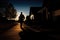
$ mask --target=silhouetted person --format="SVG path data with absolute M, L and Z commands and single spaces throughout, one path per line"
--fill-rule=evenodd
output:
M 21 11 L 21 13 L 19 19 L 21 30 L 22 28 L 22 24 L 24 21 L 25 17 L 22 13 Z

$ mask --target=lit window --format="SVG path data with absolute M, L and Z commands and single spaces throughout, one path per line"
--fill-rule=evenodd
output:
M 33 20 L 34 20 L 34 16 L 35 15 L 31 14 L 30 19 Z

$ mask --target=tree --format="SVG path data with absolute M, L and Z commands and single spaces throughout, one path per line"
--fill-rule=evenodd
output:
M 11 19 L 12 18 L 16 18 L 17 13 L 16 15 L 17 12 L 16 9 L 15 10 L 13 6 L 10 2 L 7 6 L 5 16 L 7 17 L 5 18 Z

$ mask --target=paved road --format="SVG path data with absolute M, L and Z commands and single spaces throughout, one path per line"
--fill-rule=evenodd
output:
M 2 30 L 2 33 L 0 29 L 0 40 L 20 40 L 19 32 L 21 32 L 22 31 L 20 27 L 20 23 L 17 23 L 15 26 L 11 26 L 13 27 L 9 29 L 3 32 Z M 59 36 L 57 35 L 48 35 L 58 39 L 60 38 L 60 34 Z M 39 32 L 34 29 L 32 29 L 28 27 L 28 28 L 37 32 Z M 28 25 L 23 25 L 23 27 L 26 26 Z M 12 25 L 7 25 L 10 26 Z M 3 26 L 4 26 L 4 25 L 3 24 Z M 0 27 L 1 27 L 1 26 L 0 25 Z
M 7 30 L 1 33 L 0 31 L 1 34 L 0 35 L 0 40 L 19 40 L 20 39 L 19 32 L 23 30 L 20 29 L 20 24 L 18 23 L 10 29 Z M 9 24 L 9 26 L 10 26 L 10 25 Z

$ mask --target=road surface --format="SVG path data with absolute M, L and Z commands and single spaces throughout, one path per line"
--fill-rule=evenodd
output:
M 5 31 L 0 32 L 0 40 L 20 40 L 19 32 L 23 30 L 20 29 L 20 24 L 18 22 L 16 25 L 9 29 Z M 10 26 L 10 25 L 9 24 L 9 26 Z
M 21 39 L 19 35 L 19 32 L 23 31 L 22 30 L 20 27 L 20 23 L 17 23 L 17 24 L 13 26 L 9 29 L 5 31 L 1 31 L 0 29 L 0 40 L 20 40 Z M 49 34 L 49 36 L 55 39 L 56 37 L 56 39 L 60 39 L 60 33 L 59 35 L 55 34 L 56 35 L 52 34 Z M 36 32 L 40 32 L 37 30 L 33 29 L 28 26 L 23 24 L 23 28 L 26 29 L 24 27 L 28 28 Z M 12 25 L 7 25 L 10 26 Z M 1 24 L 0 26 L 1 28 Z M 3 26 L 4 26 L 4 25 L 3 24 Z M 5 25 L 5 27 L 6 27 L 6 26 Z M 42 28 L 42 30 L 43 30 L 43 29 Z M 45 30 L 45 29 L 44 28 L 44 30 Z

